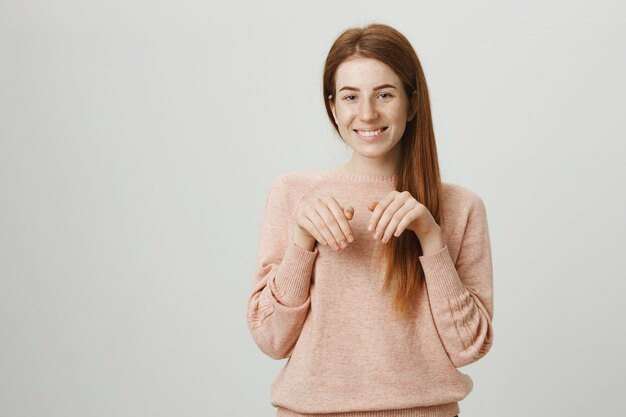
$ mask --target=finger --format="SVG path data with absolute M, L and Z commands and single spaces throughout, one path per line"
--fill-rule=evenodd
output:
M 382 243 L 386 243 L 390 240 L 392 236 L 399 236 L 402 232 L 401 230 L 398 234 L 398 227 L 405 218 L 410 217 L 412 210 L 412 205 L 406 203 L 398 209 L 390 220 L 385 230 L 381 239 Z M 407 224 L 411 222 L 409 221 Z
M 337 243 L 341 246 L 341 242 L 344 241 L 346 246 L 348 241 L 348 236 L 352 236 L 352 231 L 347 219 L 344 211 L 334 197 L 330 196 L 323 199 L 329 212 L 328 215 L 328 220 L 325 216 L 328 225 L 336 239 Z M 348 207 L 348 212 L 353 211 L 352 207 Z
M 333 236 L 328 227 L 323 219 L 319 214 L 315 207 L 315 203 L 309 203 L 303 210 L 304 214 L 308 220 L 312 223 L 315 229 L 321 237 L 321 241 L 324 245 L 328 244 L 334 246 L 335 241 Z
M 297 222 L 312 236 L 319 242 L 323 245 L 327 245 L 329 242 L 325 239 L 315 221 L 311 220 L 318 214 L 308 205 L 303 207 L 300 213 L 300 217 Z M 319 218 L 318 224 L 324 223 Z
M 399 236 L 403 233 L 410 224 L 413 223 L 418 216 L 418 207 L 415 207 L 407 213 L 402 219 L 396 228 L 396 231 L 394 232 L 394 236 L 398 237 Z
M 370 231 L 379 233 L 378 237 L 382 236 L 387 224 L 385 223 L 381 223 L 382 216 L 386 211 L 388 206 L 395 200 L 395 196 L 398 194 L 397 191 L 393 191 L 388 193 L 384 198 L 377 203 L 371 216 L 370 217 L 368 229 Z M 387 217 L 390 218 L 394 214 L 392 213 Z
M 373 230 L 376 225 L 374 222 L 373 212 L 371 217 L 370 215 L 370 220 L 368 226 L 368 231 L 373 231 Z M 368 207 L 368 210 L 374 212 L 379 203 L 378 201 L 373 201 L 372 203 L 371 201 Z
M 338 225 L 334 215 L 328 207 L 326 201 L 319 197 L 314 197 L 312 203 L 312 207 L 315 213 L 315 214 L 312 220 L 320 231 L 331 247 L 332 246 L 337 251 L 340 247 L 340 242 L 345 238 Z
M 305 218 L 304 221 L 306 228 L 309 232 L 315 239 L 316 240 L 323 245 L 328 245 L 328 243 L 324 237 L 317 228 L 309 218 Z
M 350 206 L 348 207 L 343 209 L 345 215 L 348 220 L 350 220 L 353 218 L 354 212 L 354 208 Z
M 374 238 L 381 240 L 386 237 L 388 241 L 395 230 L 395 226 L 391 225 L 392 219 L 395 217 L 399 223 L 400 218 L 395 216 L 403 216 L 403 214 L 397 214 L 398 211 L 401 210 L 404 205 L 405 201 L 400 193 L 396 193 L 390 204 L 389 203 L 380 217 L 375 228 Z

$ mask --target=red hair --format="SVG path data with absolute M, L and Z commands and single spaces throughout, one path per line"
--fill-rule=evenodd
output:
M 442 188 L 428 92 L 425 76 L 416 53 L 409 41 L 398 31 L 390 26 L 378 23 L 373 23 L 361 28 L 357 27 L 345 30 L 335 41 L 330 49 L 325 63 L 323 77 L 323 95 L 328 117 L 339 135 L 339 130 L 332 113 L 330 103 L 335 101 L 335 78 L 337 69 L 342 62 L 357 57 L 374 58 L 388 65 L 402 81 L 404 91 L 408 99 L 410 114 L 415 116 L 407 124 L 403 135 L 400 141 L 401 155 L 397 170 L 396 191 L 407 191 L 429 210 L 437 223 L 441 226 L 442 196 Z M 384 289 L 394 288 L 393 309 L 397 314 L 408 315 L 417 304 L 421 296 L 425 278 L 419 258 L 423 253 L 418 237 L 413 232 L 406 230 L 398 238 L 394 237 L 386 244 L 381 246 L 386 265 Z

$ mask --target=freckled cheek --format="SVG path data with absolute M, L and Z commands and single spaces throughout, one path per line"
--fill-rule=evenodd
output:
M 351 113 L 347 111 L 338 111 L 337 114 L 338 124 L 339 122 L 340 127 L 347 129 L 345 130 L 350 130 L 350 125 L 354 119 L 354 115 Z
M 351 123 L 357 116 L 357 115 L 354 111 L 350 110 L 345 110 L 337 114 L 340 120 L 343 120 L 344 123 L 347 124 Z

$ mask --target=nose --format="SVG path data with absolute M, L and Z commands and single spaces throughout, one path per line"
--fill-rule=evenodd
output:
M 368 100 L 363 100 L 360 105 L 359 110 L 359 118 L 363 121 L 372 121 L 378 119 L 378 114 L 375 106 Z

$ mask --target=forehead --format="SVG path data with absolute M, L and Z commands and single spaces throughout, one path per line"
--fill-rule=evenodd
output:
M 386 64 L 376 59 L 359 57 L 342 62 L 337 69 L 335 77 L 336 81 L 336 87 L 340 88 L 346 85 L 361 88 L 370 89 L 378 85 L 388 83 L 393 84 L 399 87 L 401 82 L 399 78 L 391 68 Z

